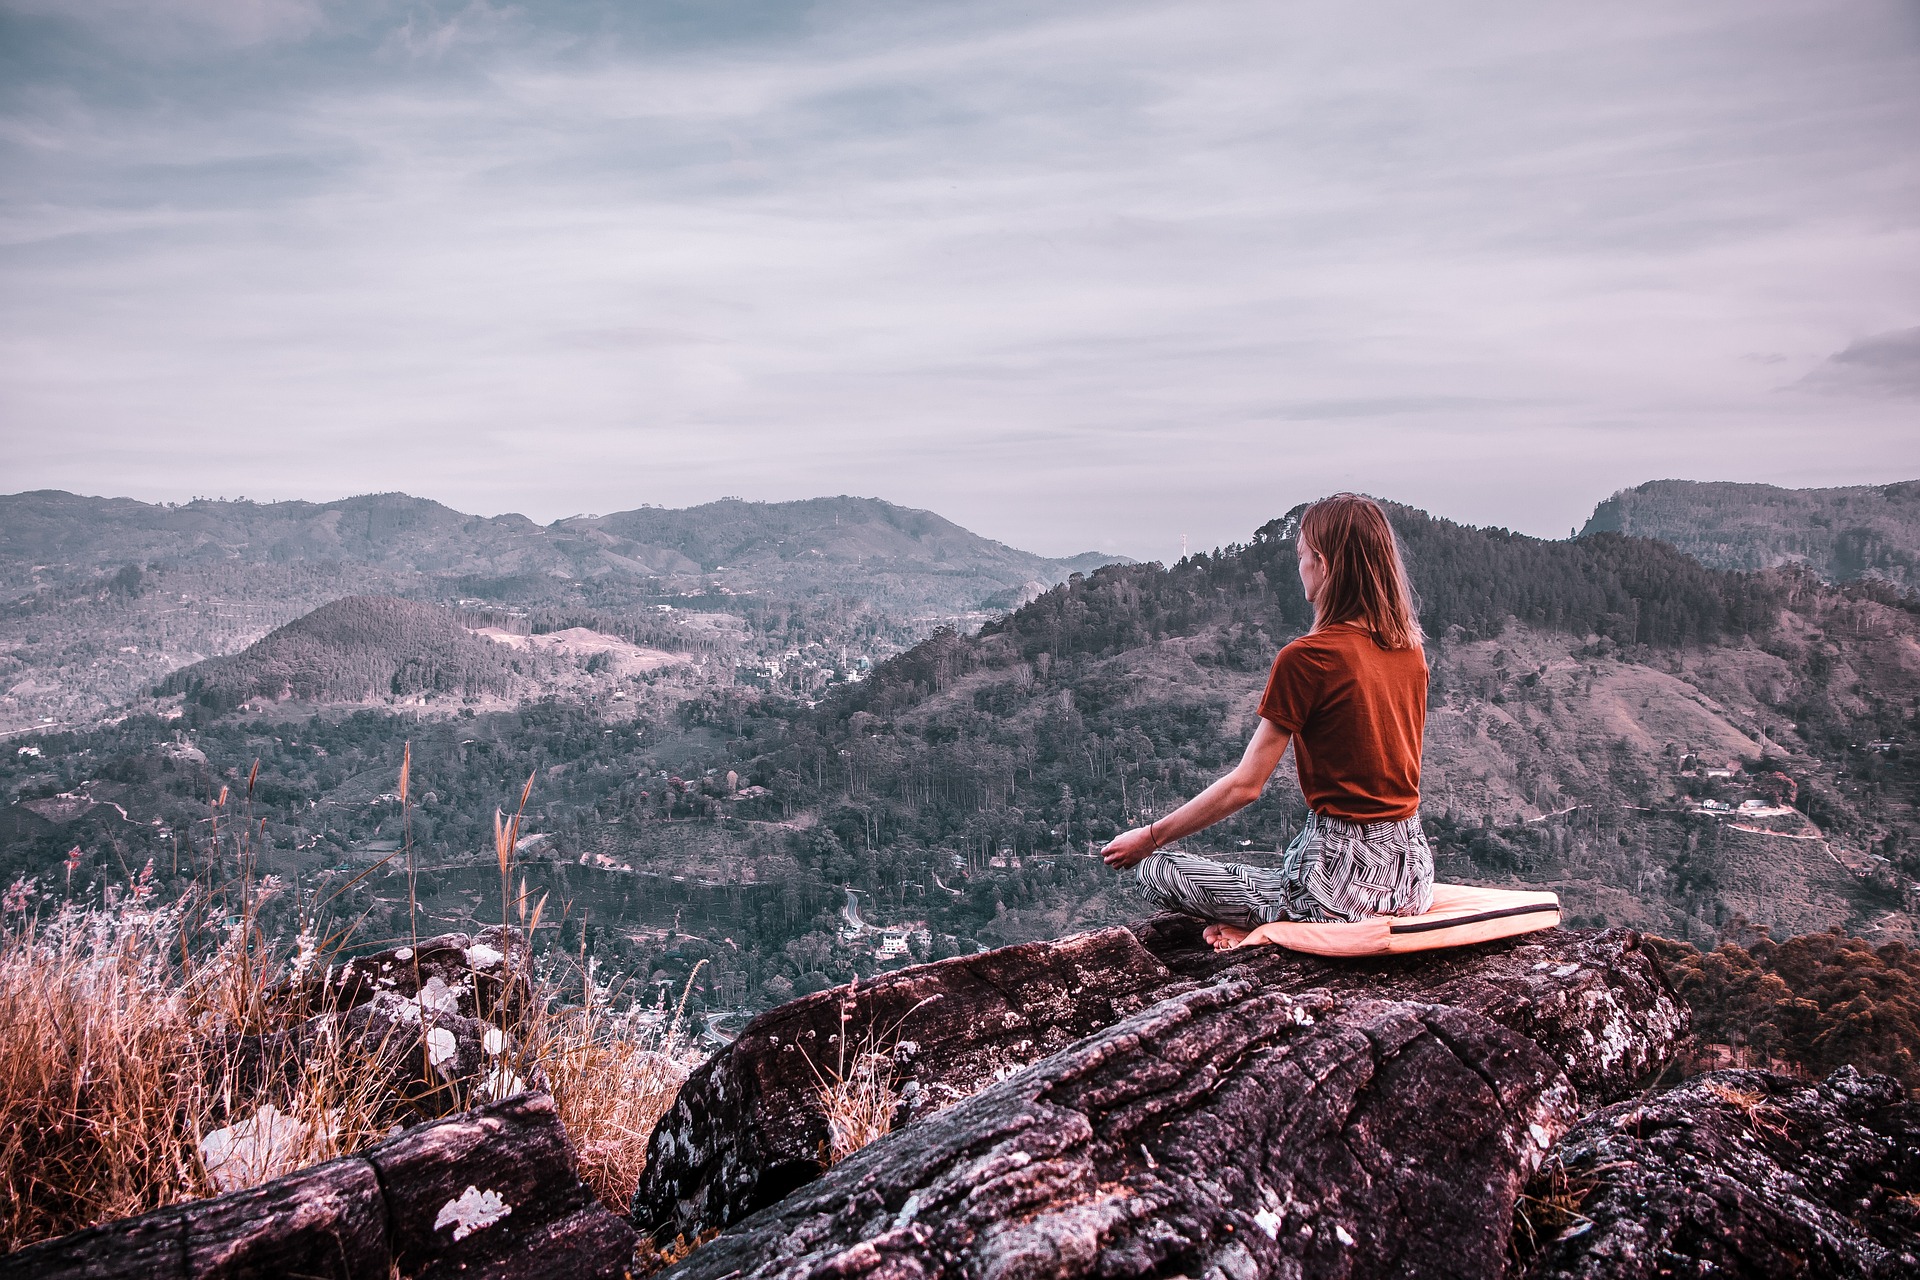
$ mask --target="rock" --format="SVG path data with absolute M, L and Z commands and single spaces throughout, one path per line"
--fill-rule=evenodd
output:
M 905 1099 L 893 1118 L 895 1129 L 911 1125 L 952 1102 L 1156 1001 L 1190 993 L 1226 979 L 1253 982 L 1263 989 L 1443 1004 L 1488 1018 L 1542 1047 L 1589 1102 L 1616 1098 L 1666 1063 L 1686 1029 L 1686 1009 L 1673 998 L 1654 956 L 1632 932 L 1550 932 L 1483 946 L 1362 961 L 1324 959 L 1262 946 L 1215 954 L 1191 918 L 1166 914 L 1140 924 L 900 970 L 866 986 L 823 992 L 765 1013 L 690 1078 L 653 1134 L 648 1163 L 633 1204 L 633 1221 L 660 1245 L 724 1228 L 821 1175 L 828 1133 L 815 1072 L 835 1067 L 844 1006 L 852 1037 L 915 1050 L 891 1054 L 892 1080 Z
M 1175 974 L 1192 981 L 1239 975 L 1285 991 L 1326 990 L 1396 999 L 1425 1001 L 1472 1009 L 1549 1047 L 1589 1105 L 1613 1100 L 1637 1088 L 1668 1063 L 1689 1028 L 1689 1011 L 1674 995 L 1655 952 L 1630 930 L 1584 931 L 1556 929 L 1480 946 L 1366 959 L 1327 959 L 1266 946 L 1214 953 L 1201 937 L 1202 924 L 1190 917 L 1164 913 L 1132 927 L 1142 944 Z
M 730 1046 L 694 1071 L 655 1130 L 633 1208 L 634 1219 L 662 1245 L 728 1225 L 819 1176 L 829 1138 L 819 1096 L 820 1080 L 841 1068 L 842 1030 L 848 1034 L 847 1064 L 867 1044 L 889 1053 L 894 1083 L 903 1095 L 896 1126 L 931 1113 L 1147 1005 L 1174 976 L 1125 929 L 1107 929 L 1052 942 L 1029 943 L 900 970 L 855 987 L 830 990 L 784 1004 L 755 1018 Z
M 368 1071 L 379 1078 L 402 1116 L 424 1118 L 443 1116 L 477 1102 L 495 1101 L 530 1088 L 546 1087 L 537 1067 L 523 1062 L 518 1041 L 491 1023 L 422 1005 L 412 998 L 384 990 L 344 1011 L 318 1014 L 288 1031 L 230 1039 L 208 1066 L 245 1094 L 276 1083 L 282 1101 L 294 1097 L 305 1060 L 327 1050 L 331 1041 L 344 1040 Z
M 784 1200 L 737 1224 L 668 1273 L 675 1280 L 925 1277 L 1189 1276 L 1223 1280 L 1305 1275 L 1493 1277 L 1503 1269 L 1515 1196 L 1574 1115 L 1575 1093 L 1551 1057 L 1527 1038 L 1467 1009 L 1315 991 L 1291 995 L 1230 975 L 1148 1007 L 960 1103 L 867 1147 Z
M 180 1274 L 195 1280 L 247 1276 L 326 1276 L 344 1279 L 378 1275 L 390 1260 L 383 1223 L 384 1208 L 378 1176 L 365 1160 L 343 1160 L 184 1207 L 182 1236 L 186 1262 Z
M 205 1135 L 197 1145 L 208 1176 L 218 1191 L 237 1190 L 291 1172 L 312 1132 L 308 1124 L 268 1104 L 257 1107 L 253 1114 Z
M 530 1005 L 530 957 L 524 937 L 511 927 L 491 926 L 475 937 L 460 933 L 442 935 L 348 960 L 281 986 L 269 996 L 275 1005 L 296 1017 L 309 1013 L 348 1011 L 386 993 L 408 998 L 420 991 L 428 1008 L 513 1029 Z
M 1618 1280 L 1662 1276 L 1887 1278 L 1920 1275 L 1920 1112 L 1892 1077 L 1862 1077 L 1845 1066 L 1818 1086 L 1763 1071 L 1727 1070 L 1700 1076 L 1656 1097 L 1619 1103 L 1587 1116 L 1563 1139 L 1529 1192 L 1528 1226 L 1521 1236 L 1546 1235 L 1525 1274 L 1532 1280 Z
M 607 1210 L 576 1176 L 574 1154 L 549 1094 L 532 1094 L 434 1124 L 421 1126 L 368 1152 L 366 1158 L 379 1175 L 391 1221 L 388 1239 L 395 1267 L 412 1280 L 439 1280 L 444 1276 L 525 1277 L 529 1280 L 565 1280 L 572 1277 L 625 1276 L 636 1240 L 630 1226 Z M 485 1201 L 490 1192 L 502 1209 L 480 1214 L 458 1213 L 460 1202 Z
M 383 992 L 369 1002 L 356 1006 L 342 1017 L 345 1033 L 358 1041 L 363 1052 L 392 1060 L 396 1065 L 393 1091 L 416 1111 L 438 1115 L 465 1106 L 471 1101 L 495 1102 L 531 1087 L 544 1088 L 546 1082 L 535 1064 L 524 1062 L 518 1042 L 493 1024 L 454 1013 L 423 1011 L 411 999 Z
M 531 1094 L 408 1131 L 358 1155 L 334 1160 L 252 1188 L 89 1229 L 0 1257 L 0 1280 L 75 1280 L 135 1276 L 166 1280 L 226 1280 L 230 1277 L 325 1277 L 331 1280 L 450 1280 L 454 1275 L 476 1280 L 583 1280 L 625 1276 L 636 1240 L 629 1226 L 603 1207 L 575 1174 L 573 1155 L 549 1095 Z

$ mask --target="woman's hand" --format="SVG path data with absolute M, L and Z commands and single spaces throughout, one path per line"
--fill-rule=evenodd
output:
M 1154 852 L 1156 848 L 1150 827 L 1145 828 L 1137 827 L 1123 833 L 1105 846 L 1100 853 L 1107 865 L 1117 870 L 1132 867 Z
M 1101 853 L 1107 865 L 1118 870 L 1134 866 L 1154 852 L 1221 820 L 1256 800 L 1287 749 L 1291 736 L 1265 719 L 1260 720 L 1239 765 L 1179 808 L 1146 827 L 1128 830 L 1106 845 Z

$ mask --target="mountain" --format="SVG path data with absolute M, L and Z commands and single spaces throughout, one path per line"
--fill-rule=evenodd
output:
M 1876 578 L 1909 590 L 1920 590 L 1920 480 L 1887 485 L 1815 489 L 1787 489 L 1758 484 L 1659 480 L 1621 491 L 1597 505 L 1582 533 L 1615 532 L 1664 540 L 1714 568 L 1756 570 L 1801 563 L 1832 583 Z
M 83 570 L 131 563 L 281 563 L 311 561 L 348 563 L 406 573 L 542 570 L 558 563 L 538 544 L 539 526 L 516 514 L 489 519 L 464 515 L 438 503 L 397 493 L 361 496 L 323 504 L 295 501 L 272 503 L 200 499 L 184 504 L 147 504 L 130 499 L 88 497 L 50 490 L 0 496 L 0 571 L 12 577 L 27 568 Z
M 1048 560 L 980 537 L 931 512 L 904 508 L 880 500 L 842 496 L 781 503 L 751 503 L 732 498 L 688 509 L 648 507 L 601 517 L 577 517 L 557 522 L 557 527 L 607 540 L 609 544 L 672 549 L 701 571 L 820 561 L 865 564 L 883 571 L 917 568 L 941 572 L 989 572 L 1041 574 L 1096 566 L 1111 559 L 1092 552 L 1066 560 Z
M 1432 677 L 1422 792 L 1444 879 L 1542 883 L 1561 893 L 1571 920 L 1622 923 L 1706 941 L 1742 919 L 1794 933 L 1837 925 L 1911 939 L 1920 863 L 1920 770 L 1902 745 L 1920 731 L 1920 617 L 1870 584 L 1833 588 L 1794 568 L 1755 574 L 1707 569 L 1667 544 L 1610 532 L 1552 543 L 1390 506 L 1423 607 Z M 1294 571 L 1295 515 L 1265 525 L 1248 544 L 1162 566 L 1112 566 L 1063 585 L 971 636 L 947 631 L 886 662 L 802 721 L 740 727 L 762 753 L 749 772 L 797 811 L 818 812 L 853 868 L 872 850 L 947 849 L 974 865 L 1076 854 L 1197 792 L 1239 757 L 1275 650 L 1311 623 Z M 1280 848 L 1305 815 L 1289 769 L 1258 803 L 1196 839 L 1191 847 L 1224 852 Z M 1013 940 L 1113 917 L 1123 899 L 1099 897 L 1024 923 L 1009 889 L 1006 914 L 980 936 Z
M 257 700 L 314 703 L 389 702 L 398 699 L 505 697 L 513 687 L 518 670 L 512 650 L 473 633 L 445 609 L 389 597 L 372 596 L 341 599 L 273 631 L 237 654 L 203 661 L 171 674 L 160 686 L 161 694 L 183 694 L 215 712 Z
M 645 507 L 610 515 L 571 517 L 542 527 L 522 516 L 472 517 L 425 499 L 394 493 L 355 497 L 329 503 L 196 500 L 177 507 L 40 490 L 0 497 L 0 579 L 23 590 L 48 577 L 95 577 L 128 564 L 339 564 L 380 571 L 394 584 L 526 599 L 560 598 L 571 583 L 617 578 L 669 592 L 714 585 L 701 580 L 718 576 L 731 591 L 851 589 L 858 594 L 918 595 L 929 608 L 966 611 L 992 595 L 1046 586 L 1112 558 L 1092 553 L 1061 560 L 1034 555 L 976 535 L 935 514 L 872 499 L 841 496 L 771 504 L 728 499 L 684 509 Z
M 666 649 L 705 649 L 713 627 L 674 627 L 660 606 L 672 605 L 674 619 L 730 614 L 751 619 L 752 646 L 779 654 L 811 644 L 848 644 L 882 657 L 920 639 L 940 621 L 978 621 L 1109 559 L 1093 553 L 1061 560 L 1037 556 L 976 535 L 934 514 L 870 499 L 840 497 L 785 503 L 718 502 L 679 511 L 653 507 L 538 525 L 522 516 L 478 517 L 405 494 L 370 495 L 328 503 L 197 500 L 176 506 L 40 491 L 0 497 L 0 675 L 0 732 L 32 725 L 82 723 L 142 693 L 184 665 L 232 652 L 334 599 L 374 593 L 528 615 L 536 628 L 586 627 Z

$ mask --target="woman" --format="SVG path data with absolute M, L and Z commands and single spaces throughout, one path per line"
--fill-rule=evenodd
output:
M 1217 950 L 1269 941 L 1261 927 L 1277 921 L 1355 921 L 1367 916 L 1420 914 L 1431 908 L 1434 865 L 1418 816 L 1420 767 L 1428 675 L 1416 610 L 1394 534 L 1380 506 L 1363 496 L 1341 493 L 1308 507 L 1296 539 L 1299 575 L 1315 614 L 1312 629 L 1280 650 L 1259 707 L 1260 722 L 1238 767 L 1168 816 L 1123 833 L 1104 848 L 1103 857 L 1114 868 L 1135 867 L 1140 883 L 1161 906 L 1211 920 L 1205 937 Z M 1226 817 L 1257 799 L 1291 743 L 1310 816 L 1276 870 L 1221 862 L 1163 848 Z

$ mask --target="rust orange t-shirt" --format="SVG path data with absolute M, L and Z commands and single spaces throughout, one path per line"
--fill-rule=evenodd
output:
M 1318 813 L 1357 822 L 1393 821 L 1413 816 L 1419 806 L 1419 779 L 1429 672 L 1421 649 L 1384 650 L 1360 627 L 1338 624 L 1293 640 L 1277 656 L 1258 710 L 1261 716 L 1292 735 L 1299 781 L 1308 806 Z

